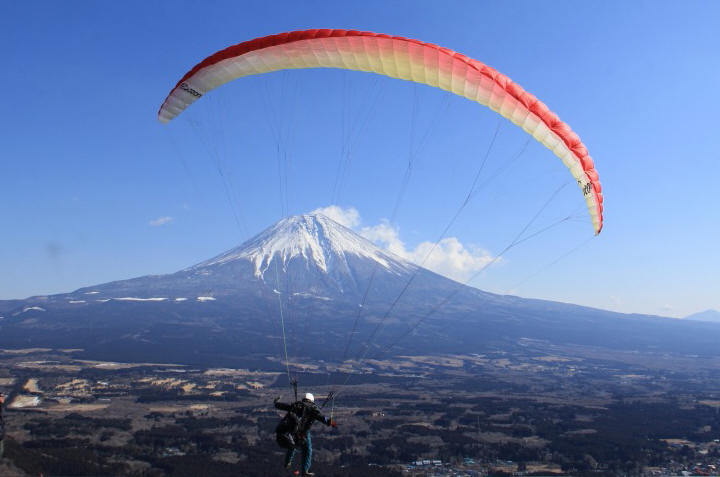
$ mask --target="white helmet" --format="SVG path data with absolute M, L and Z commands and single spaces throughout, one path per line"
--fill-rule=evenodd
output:
M 305 400 L 309 401 L 314 403 L 314 395 L 311 393 L 306 393 L 305 396 Z

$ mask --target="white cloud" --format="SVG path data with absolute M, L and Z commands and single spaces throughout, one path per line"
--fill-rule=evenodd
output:
M 172 218 L 174 217 L 164 216 L 149 221 L 149 225 L 154 227 L 161 226 L 171 223 L 174 219 Z
M 376 225 L 359 227 L 362 221 L 358 210 L 353 207 L 343 207 L 335 205 L 314 209 L 310 214 L 322 214 L 349 228 L 354 230 L 383 249 L 446 277 L 463 282 L 497 258 L 484 249 L 470 245 L 464 245 L 457 237 L 448 237 L 443 239 L 435 246 L 434 242 L 428 241 L 421 242 L 414 248 L 408 248 L 401 238 L 398 230 L 385 219 Z
M 362 228 L 358 231 L 361 235 L 382 247 L 384 250 L 389 251 L 405 258 L 407 251 L 404 244 L 399 236 L 399 232 L 390 225 L 388 221 L 384 220 L 379 224 L 374 226 L 367 226 Z
M 426 241 L 422 242 L 414 248 L 409 249 L 401 239 L 398 230 L 392 227 L 386 220 L 377 225 L 364 227 L 359 230 L 360 234 L 382 247 L 383 249 L 449 278 L 463 282 L 482 269 L 495 259 L 490 253 L 483 249 L 473 246 L 466 246 L 455 237 L 448 237 L 441 240 L 436 246 L 434 242 Z
M 360 223 L 360 215 L 357 209 L 353 207 L 344 208 L 336 205 L 332 205 L 325 207 L 316 209 L 310 212 L 310 214 L 322 214 L 346 227 L 351 228 L 358 226 Z
M 471 245 L 465 246 L 455 237 L 449 237 L 441 240 L 433 250 L 434 243 L 426 242 L 419 244 L 411 254 L 411 260 L 419 264 L 428 257 L 424 266 L 432 271 L 459 281 L 465 281 L 491 263 L 495 258 L 488 251 Z

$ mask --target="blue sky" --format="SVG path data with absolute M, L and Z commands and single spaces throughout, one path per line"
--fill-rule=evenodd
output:
M 500 253 L 558 188 L 566 184 L 532 225 L 531 232 L 570 214 L 574 218 L 512 249 L 471 284 L 492 291 L 571 302 L 614 310 L 678 316 L 720 306 L 720 212 L 717 202 L 720 150 L 718 126 L 720 63 L 720 5 L 716 2 L 129 2 L 13 2 L 5 5 L 0 25 L 4 96 L 0 132 L 0 299 L 61 292 L 106 281 L 179 270 L 234 246 L 286 215 L 334 205 L 355 213 L 352 224 L 358 230 L 384 237 L 412 258 L 421 255 L 423 243 L 434 241 L 463 199 L 494 135 L 498 131 L 480 182 L 485 184 L 449 232 L 443 272 L 465 280 L 481 262 Z M 526 136 L 486 108 L 432 88 L 361 73 L 324 70 L 287 72 L 242 79 L 209 94 L 167 127 L 156 121 L 156 111 L 181 74 L 204 57 L 231 44 L 267 34 L 319 27 L 361 29 L 416 38 L 457 50 L 497 68 L 545 102 L 582 137 L 595 161 L 604 187 L 606 216 L 604 232 L 595 239 L 582 199 L 567 170 L 551 153 L 532 141 L 516 161 L 510 161 L 526 144 Z M 414 152 L 413 173 L 394 222 L 388 225 L 410 153 Z M 346 174 L 337 182 L 343 150 L 351 150 Z M 452 270 L 453 258 L 465 258 L 468 269 Z

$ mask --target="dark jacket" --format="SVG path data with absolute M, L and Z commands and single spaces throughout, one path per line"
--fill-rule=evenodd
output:
M 302 400 L 291 404 L 287 404 L 275 401 L 275 408 L 285 411 L 297 417 L 297 429 L 292 433 L 303 440 L 314 422 L 318 421 L 328 426 L 331 424 L 331 420 L 323 415 L 318 407 L 312 402 L 306 400 Z M 283 419 L 283 421 L 292 421 L 292 419 Z M 283 430 L 282 432 L 288 432 L 289 430 Z M 281 432 L 279 428 L 277 432 Z
M 0 440 L 4 440 L 3 439 L 5 435 L 5 429 L 3 417 L 3 406 L 4 405 L 0 404 Z

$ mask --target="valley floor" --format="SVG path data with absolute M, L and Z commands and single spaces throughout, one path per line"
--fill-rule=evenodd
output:
M 444 356 L 403 356 L 387 360 L 296 370 L 302 392 L 311 391 L 321 399 L 331 390 L 338 392 L 337 400 L 322 409 L 340 423 L 337 431 L 317 424 L 313 429 L 315 470 L 319 476 L 382 476 L 568 475 L 718 475 L 720 457 L 720 365 L 706 361 L 700 369 L 691 357 L 611 353 L 602 349 L 548 348 L 528 341 L 521 352 Z M 243 476 L 280 476 L 282 455 L 272 433 L 281 415 L 272 406 L 273 397 L 292 398 L 285 374 L 275 370 L 201 369 L 170 363 L 117 363 L 80 359 L 81 350 L 28 349 L 0 351 L 0 391 L 11 394 L 6 411 L 5 459 L 0 463 L 0 474 L 4 475 Z M 278 366 L 270 359 L 268 369 Z

